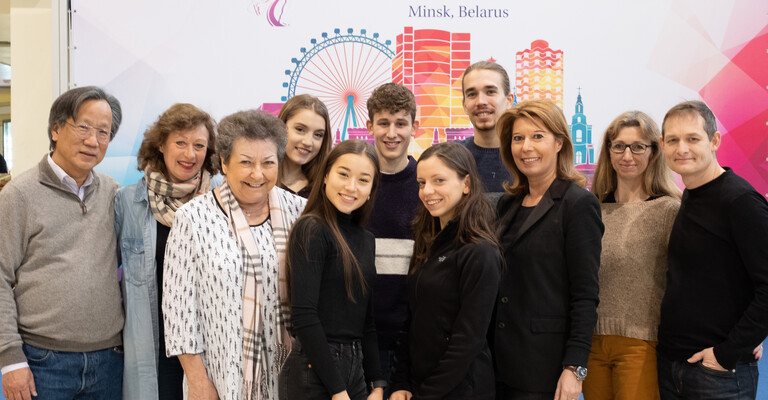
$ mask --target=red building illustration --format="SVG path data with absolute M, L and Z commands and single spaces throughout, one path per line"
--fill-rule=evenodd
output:
M 446 139 L 446 128 L 459 128 L 472 127 L 462 107 L 461 78 L 464 70 L 470 65 L 470 33 L 454 33 L 442 30 L 426 29 L 415 29 L 406 26 L 403 33 L 397 36 L 395 57 L 392 61 L 392 77 L 394 82 L 400 83 L 414 92 L 419 110 L 420 129 L 416 136 L 416 142 L 422 150 L 431 145 L 436 131 L 439 138 Z
M 518 101 L 534 99 L 552 99 L 562 110 L 563 106 L 563 51 L 550 48 L 548 42 L 543 40 L 537 40 L 531 43 L 531 48 L 516 53 L 516 85 Z

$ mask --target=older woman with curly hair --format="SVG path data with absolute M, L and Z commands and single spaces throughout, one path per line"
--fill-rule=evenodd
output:
M 178 356 L 184 370 L 190 399 L 277 399 L 278 375 L 290 351 L 292 342 L 287 327 L 289 309 L 287 294 L 285 257 L 288 232 L 304 207 L 306 200 L 276 186 L 279 163 L 285 154 L 286 138 L 285 124 L 269 113 L 252 110 L 235 113 L 220 120 L 217 147 L 225 180 L 220 187 L 187 203 L 177 213 L 170 235 L 166 253 L 163 306 L 167 354 Z
M 215 124 L 209 114 L 190 104 L 175 104 L 163 113 L 146 132 L 138 154 L 138 169 L 146 174 L 136 183 L 120 189 L 116 195 L 115 208 L 115 226 L 123 269 L 122 283 L 126 320 L 123 332 L 124 340 L 124 399 L 182 399 L 183 370 L 176 357 L 166 357 L 162 313 L 159 305 L 162 301 L 163 265 L 166 243 L 177 209 L 194 197 L 212 190 L 212 175 L 219 171 L 215 159 Z

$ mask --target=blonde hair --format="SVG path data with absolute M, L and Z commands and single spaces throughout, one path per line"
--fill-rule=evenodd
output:
M 644 192 L 653 197 L 665 195 L 680 199 L 681 191 L 675 184 L 670 171 L 660 151 L 659 142 L 661 135 L 659 128 L 650 116 L 640 111 L 627 111 L 618 116 L 609 124 L 604 135 L 591 190 L 602 202 L 608 194 L 615 192 L 618 183 L 617 176 L 610 159 L 610 148 L 612 141 L 616 139 L 623 128 L 634 127 L 638 128 L 643 138 L 651 143 L 651 155 L 648 161 L 648 165 L 643 173 L 642 185 Z
M 511 150 L 513 128 L 515 121 L 521 118 L 529 119 L 553 133 L 556 139 L 562 140 L 562 146 L 557 156 L 557 166 L 556 177 L 562 180 L 571 181 L 581 187 L 585 187 L 587 183 L 587 177 L 576 170 L 573 164 L 574 153 L 568 125 L 561 109 L 552 100 L 540 99 L 521 102 L 505 112 L 500 118 L 496 126 L 497 131 L 500 141 L 500 151 L 503 162 L 513 178 L 513 184 L 504 183 L 505 190 L 512 195 L 529 192 L 529 185 L 527 177 L 516 166 Z

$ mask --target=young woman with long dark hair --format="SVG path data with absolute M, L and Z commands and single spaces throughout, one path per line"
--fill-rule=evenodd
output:
M 362 227 L 370 211 L 379 179 L 378 159 L 372 146 L 361 140 L 348 140 L 337 145 L 330 153 L 311 193 L 302 217 L 296 222 L 289 238 L 288 260 L 292 331 L 297 340 L 280 376 L 280 399 L 329 399 L 338 400 L 383 399 L 383 386 L 374 319 L 371 290 L 376 271 L 374 262 L 375 240 L 373 235 Z
M 455 143 L 442 143 L 431 147 L 422 154 L 417 166 L 417 179 L 421 203 L 418 207 L 413 225 L 415 242 L 407 279 L 409 302 L 408 334 L 399 341 L 390 400 L 426 399 L 493 399 L 495 391 L 494 369 L 486 336 L 491 319 L 503 262 L 493 228 L 494 210 L 486 197 L 472 154 L 462 145 Z

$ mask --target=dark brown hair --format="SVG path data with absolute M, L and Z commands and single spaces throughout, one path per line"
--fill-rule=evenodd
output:
M 137 170 L 144 171 L 148 165 L 153 169 L 160 172 L 168 178 L 167 169 L 164 162 L 163 153 L 159 150 L 171 133 L 176 132 L 190 130 L 202 125 L 206 128 L 208 135 L 208 141 L 205 158 L 202 168 L 213 174 L 218 173 L 218 164 L 215 159 L 216 155 L 216 144 L 215 123 L 209 114 L 193 105 L 185 103 L 177 103 L 160 115 L 158 119 L 144 134 L 144 138 L 137 156 Z
M 333 139 L 333 133 L 331 130 L 329 114 L 327 108 L 323 102 L 316 97 L 306 94 L 300 94 L 289 99 L 282 107 L 277 117 L 287 126 L 288 121 L 301 110 L 311 110 L 323 118 L 325 122 L 325 131 L 319 152 L 312 160 L 301 166 L 301 171 L 307 179 L 309 186 L 313 185 L 314 173 L 320 167 L 331 150 Z M 278 181 L 281 181 L 282 169 L 280 167 L 278 175 Z M 280 166 L 284 165 L 281 162 Z
M 367 107 L 369 115 L 369 119 L 373 124 L 375 114 L 382 111 L 386 111 L 393 114 L 402 111 L 406 111 L 411 117 L 412 125 L 416 120 L 417 105 L 414 94 L 404 86 L 397 83 L 391 82 L 382 85 L 375 89 L 367 101 Z
M 488 70 L 498 72 L 502 78 L 502 88 L 504 96 L 508 96 L 511 91 L 510 79 L 506 70 L 498 63 L 490 61 L 479 61 L 467 67 L 461 77 L 462 93 L 464 99 L 464 78 L 471 72 L 477 70 Z
M 437 157 L 461 179 L 469 176 L 469 193 L 464 195 L 456 205 L 453 214 L 458 220 L 458 233 L 455 239 L 456 243 L 474 243 L 482 239 L 499 246 L 498 242 L 495 236 L 493 226 L 496 213 L 484 193 L 484 188 L 478 172 L 474 158 L 468 149 L 463 145 L 453 142 L 445 142 L 430 147 L 422 153 L 419 163 L 432 157 Z M 437 218 L 433 218 L 422 202 L 419 202 L 412 225 L 415 243 L 409 266 L 409 274 L 413 273 L 429 259 L 431 246 L 440 229 L 440 224 Z
M 361 207 L 352 212 L 352 221 L 356 224 L 363 226 L 373 209 L 373 203 L 380 178 L 378 157 L 373 147 L 363 140 L 345 140 L 337 145 L 326 158 L 321 174 L 317 175 L 318 184 L 313 186 L 302 215 L 292 229 L 286 247 L 297 246 L 302 249 L 307 249 L 310 241 L 315 233 L 310 230 L 312 224 L 298 224 L 300 219 L 311 218 L 329 227 L 336 241 L 337 248 L 342 260 L 347 296 L 354 302 L 355 289 L 359 287 L 365 294 L 366 288 L 365 280 L 357 259 L 347 244 L 342 235 L 337 222 L 337 209 L 326 196 L 325 184 L 319 184 L 321 178 L 327 175 L 337 160 L 342 156 L 348 154 L 364 155 L 370 160 L 374 167 L 374 173 L 371 190 L 370 197 Z M 290 257 L 287 261 L 288 273 L 288 286 L 290 291 L 291 269 Z M 297 243 L 296 235 L 303 239 Z
M 513 195 L 529 192 L 529 183 L 527 177 L 518 169 L 511 152 L 511 147 L 514 123 L 518 118 L 526 118 L 532 121 L 537 125 L 553 133 L 556 139 L 562 140 L 562 146 L 557 155 L 557 162 L 556 177 L 562 180 L 571 181 L 581 187 L 585 187 L 588 179 L 575 169 L 573 162 L 574 153 L 568 125 L 561 109 L 553 101 L 546 99 L 537 99 L 524 101 L 507 110 L 500 118 L 496 126 L 500 141 L 500 150 L 502 159 L 513 180 L 513 184 L 504 183 L 506 191 Z

